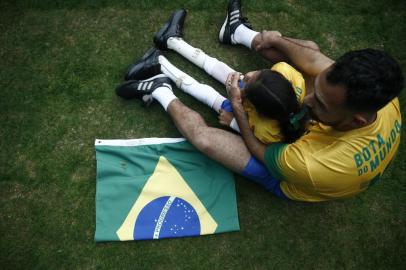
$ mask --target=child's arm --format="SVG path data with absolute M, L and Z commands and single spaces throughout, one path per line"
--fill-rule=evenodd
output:
M 236 118 L 241 134 L 244 140 L 247 147 L 251 153 L 253 155 L 262 162 L 264 162 L 264 158 L 265 152 L 267 146 L 258 140 L 254 135 L 249 125 L 247 116 L 242 104 L 241 92 L 238 86 L 239 73 L 233 73 L 228 76 L 227 82 L 227 90 L 229 95 L 233 110 L 234 117 Z

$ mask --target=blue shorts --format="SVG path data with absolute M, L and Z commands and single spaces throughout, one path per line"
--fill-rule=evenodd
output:
M 290 200 L 283 192 L 280 187 L 280 181 L 272 177 L 265 165 L 253 156 L 252 155 L 243 171 L 240 173 L 244 176 L 256 183 L 259 184 L 272 193 L 278 197 Z

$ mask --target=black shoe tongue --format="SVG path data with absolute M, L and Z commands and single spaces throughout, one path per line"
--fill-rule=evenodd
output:
M 240 19 L 243 24 L 250 29 L 252 29 L 252 26 L 250 22 L 249 22 L 247 17 L 241 17 L 241 19 Z

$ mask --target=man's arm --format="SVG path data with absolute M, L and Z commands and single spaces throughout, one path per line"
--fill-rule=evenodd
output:
M 304 41 L 302 41 L 282 36 L 279 32 L 275 31 L 263 31 L 253 48 L 257 51 L 264 50 L 270 50 L 274 49 L 282 53 L 288 57 L 291 62 L 303 72 L 311 76 L 315 76 L 317 75 L 334 63 L 334 61 L 323 54 L 319 51 L 311 48 L 312 47 L 305 46 Z
M 240 131 L 242 137 L 249 151 L 253 155 L 262 162 L 264 162 L 264 157 L 266 149 L 266 145 L 259 141 L 254 135 L 252 131 L 249 126 L 247 116 L 242 104 L 241 94 L 241 90 L 238 85 L 240 73 L 234 72 L 229 75 L 226 83 L 226 88 L 228 92 L 232 106 L 234 116 L 238 124 Z

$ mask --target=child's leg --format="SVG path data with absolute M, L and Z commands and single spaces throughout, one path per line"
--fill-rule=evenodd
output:
M 214 89 L 212 87 L 205 84 L 201 84 L 189 75 L 180 70 L 169 62 L 162 54 L 159 58 L 159 62 L 161 65 L 161 71 L 173 81 L 180 89 L 194 97 L 198 100 L 207 105 L 218 113 L 220 111 L 222 104 L 227 98 L 224 97 Z
M 211 76 L 223 84 L 225 84 L 228 74 L 235 71 L 235 70 L 230 67 L 226 64 L 217 60 L 217 59 L 209 56 L 200 49 L 196 48 L 192 46 L 186 42 L 181 38 L 177 37 L 172 37 L 168 39 L 167 44 L 168 48 L 175 51 L 199 67 L 203 69 Z

